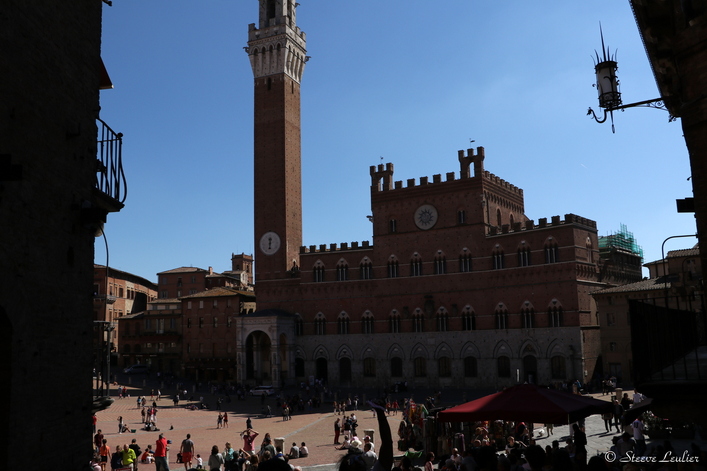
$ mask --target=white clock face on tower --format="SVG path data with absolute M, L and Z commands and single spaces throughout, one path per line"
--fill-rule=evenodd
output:
M 426 204 L 419 207 L 415 212 L 414 217 L 414 221 L 417 227 L 423 230 L 426 230 L 431 228 L 436 224 L 438 216 L 437 210 L 433 205 Z
M 280 237 L 274 232 L 271 231 L 266 233 L 261 237 L 260 242 L 260 248 L 263 253 L 267 255 L 271 255 L 275 253 L 279 250 L 281 244 Z

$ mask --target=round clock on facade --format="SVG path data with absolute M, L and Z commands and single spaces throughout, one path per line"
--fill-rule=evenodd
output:
M 271 255 L 275 253 L 279 250 L 281 244 L 280 237 L 274 232 L 271 231 L 264 234 L 263 235 L 260 240 L 260 248 L 263 253 L 267 255 Z
M 415 223 L 419 229 L 426 230 L 432 228 L 436 224 L 438 216 L 437 211 L 435 207 L 429 204 L 426 204 L 421 206 L 415 211 L 414 218 Z

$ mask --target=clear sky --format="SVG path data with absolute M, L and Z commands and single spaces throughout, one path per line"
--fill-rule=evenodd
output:
M 485 169 L 525 190 L 525 214 L 533 220 L 572 213 L 597 221 L 599 236 L 617 232 L 624 223 L 651 262 L 661 258 L 661 245 L 668 236 L 696 233 L 694 215 L 676 213 L 675 199 L 692 196 L 689 161 L 679 121 L 668 123 L 668 112 L 640 107 L 615 114 L 616 133 L 612 135 L 610 123 L 598 124 L 585 114 L 589 105 L 598 111 L 594 72 L 594 50 L 600 50 L 600 22 L 606 43 L 617 55 L 623 102 L 631 103 L 659 97 L 628 0 L 567 1 L 395 0 L 298 0 L 297 23 L 307 34 L 308 61 L 301 86 L 304 246 L 371 240 L 369 166 L 388 161 L 395 165 L 395 181 L 459 171 L 457 150 L 485 146 Z M 246 52 L 248 24 L 258 22 L 258 0 L 113 0 L 112 8 L 104 4 L 102 57 L 115 87 L 101 92 L 101 118 L 124 137 L 123 158 L 129 186 L 125 209 L 109 216 L 106 228 L 111 266 L 156 281 L 158 272 L 184 266 L 229 270 L 231 253 L 253 254 L 253 77 Z M 696 239 L 669 240 L 665 251 L 693 246 Z M 106 264 L 103 240 L 96 240 L 95 263 Z

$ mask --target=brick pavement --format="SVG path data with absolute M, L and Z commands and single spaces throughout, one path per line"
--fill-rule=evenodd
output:
M 206 461 L 214 444 L 222 451 L 226 442 L 230 442 L 233 448 L 237 450 L 244 444 L 239 434 L 246 428 L 246 419 L 251 416 L 253 428 L 261 435 L 255 442 L 257 450 L 261 437 L 270 432 L 272 438 L 284 437 L 284 447 L 285 454 L 293 442 L 305 442 L 309 450 L 309 457 L 289 461 L 294 465 L 305 467 L 335 463 L 346 451 L 337 450 L 333 442 L 333 424 L 336 417 L 328 403 L 320 408 L 294 413 L 289 421 L 285 421 L 278 415 L 264 419 L 260 413 L 262 407 L 260 397 L 247 397 L 244 401 L 233 400 L 229 403 L 223 402 L 221 409 L 228 412 L 229 428 L 217 428 L 218 410 L 188 410 L 185 405 L 197 402 L 181 401 L 179 407 L 174 407 L 172 395 L 157 401 L 158 409 L 156 420 L 159 431 L 142 431 L 141 415 L 136 403 L 137 397 L 145 393 L 140 389 L 128 386 L 129 398 L 119 399 L 113 394 L 115 401 L 110 408 L 97 414 L 98 420 L 97 428 L 102 430 L 112 450 L 118 445 L 129 444 L 134 437 L 143 450 L 150 444 L 154 445 L 160 432 L 172 442 L 169 460 L 171 469 L 183 469 L 185 465 L 176 463 L 176 455 L 181 442 L 189 432 L 197 451 Z M 357 432 L 362 437 L 364 429 L 374 429 L 377 437 L 377 421 L 370 410 L 360 410 L 356 412 L 358 425 Z M 121 415 L 130 429 L 136 429 L 135 433 L 118 434 L 118 419 Z M 391 430 L 396 431 L 401 417 L 390 415 Z M 275 398 L 268 398 L 267 402 L 275 413 Z M 206 396 L 205 402 L 216 405 L 214 398 Z M 148 406 L 152 404 L 148 390 L 146 396 Z
M 239 434 L 245 429 L 246 419 L 251 416 L 253 427 L 262 436 L 268 431 L 273 438 L 284 437 L 284 452 L 288 451 L 293 442 L 306 442 L 311 454 L 307 457 L 290 461 L 294 465 L 301 466 L 307 471 L 330 471 L 345 452 L 337 449 L 333 442 L 333 424 L 336 416 L 327 404 L 318 409 L 295 413 L 290 421 L 283 421 L 279 415 L 268 418 L 261 417 L 261 398 L 249 397 L 242 401 L 223 402 L 222 409 L 229 414 L 229 428 L 216 428 L 218 410 L 187 410 L 185 401 L 181 401 L 179 407 L 174 407 L 171 396 L 158 400 L 157 424 L 161 431 L 149 432 L 140 429 L 141 423 L 140 409 L 136 407 L 136 397 L 146 391 L 129 386 L 130 398 L 117 399 L 109 409 L 98 413 L 98 428 L 102 429 L 112 449 L 119 444 L 129 444 L 134 437 L 144 450 L 148 444 L 154 444 L 160 432 L 173 442 L 169 458 L 171 469 L 183 469 L 183 464 L 176 464 L 176 453 L 182 440 L 190 433 L 197 449 L 206 462 L 212 446 L 217 445 L 221 451 L 228 440 L 236 450 L 243 446 Z M 599 415 L 587 417 L 585 425 L 588 441 L 587 449 L 590 456 L 608 451 L 615 432 L 606 433 L 603 421 Z M 357 414 L 359 436 L 367 429 L 374 429 L 377 437 L 377 421 L 369 410 L 359 410 Z M 537 443 L 544 447 L 551 444 L 552 440 L 559 440 L 562 446 L 569 435 L 569 426 L 554 426 L 554 435 L 537 438 Z M 693 441 L 704 448 L 706 444 L 700 437 L 695 440 L 670 440 L 678 452 L 688 449 Z M 130 429 L 136 429 L 136 433 L 117 434 L 117 418 L 122 415 Z M 400 414 L 388 417 L 394 437 L 400 420 Z M 592 394 L 597 399 L 610 400 L 611 395 Z M 269 398 L 267 402 L 275 413 L 275 398 Z M 648 447 L 661 444 L 662 440 L 653 441 L 647 440 Z M 207 396 L 206 402 L 215 406 L 215 398 Z M 146 397 L 150 405 L 149 389 Z M 261 440 L 256 439 L 256 448 Z M 451 406 L 463 402 L 458 400 Z M 543 425 L 537 424 L 536 429 Z

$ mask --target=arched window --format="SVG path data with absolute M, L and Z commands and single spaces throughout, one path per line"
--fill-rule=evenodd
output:
M 299 378 L 301 378 L 305 376 L 305 362 L 303 358 L 296 358 L 295 361 L 295 376 Z
M 366 311 L 363 315 L 361 320 L 362 324 L 362 333 L 367 334 L 374 334 L 374 317 L 370 311 Z
M 471 272 L 471 255 L 465 247 L 459 257 L 459 272 Z
M 496 310 L 494 315 L 495 319 L 495 325 L 497 330 L 504 330 L 508 329 L 508 312 L 504 305 L 499 305 Z
M 556 379 L 561 380 L 567 379 L 566 373 L 566 369 L 565 358 L 558 355 L 551 358 L 551 373 L 552 379 Z
M 526 305 L 522 307 L 521 312 L 522 324 L 523 328 L 528 329 L 535 327 L 535 317 L 534 308 L 527 303 Z
M 341 382 L 346 382 L 351 381 L 352 377 L 351 359 L 347 357 L 344 357 L 339 359 L 339 373 Z
M 531 265 L 531 251 L 529 245 L 528 247 L 524 241 L 518 248 L 517 257 L 518 255 L 518 267 L 526 267 Z
M 374 358 L 369 357 L 364 359 L 363 364 L 363 369 L 364 369 L 363 373 L 364 377 L 375 377 L 376 375 L 376 363 Z
M 434 265 L 434 270 L 435 274 L 447 274 L 446 258 L 442 252 L 438 251 L 437 255 L 435 256 Z
M 438 364 L 438 377 L 451 377 L 452 373 L 452 363 L 451 358 L 447 357 L 440 357 L 437 362 Z
M 477 358 L 472 356 L 468 356 L 464 358 L 464 376 L 469 378 L 478 376 L 477 362 Z
M 392 357 L 390 363 L 391 377 L 403 377 L 403 362 L 402 358 L 396 357 Z
M 550 327 L 562 327 L 564 322 L 563 321 L 563 312 L 562 307 L 557 300 L 553 300 L 551 304 L 548 308 L 549 322 Z
M 505 262 L 503 249 L 497 246 L 494 250 L 492 254 L 492 265 L 493 269 L 501 269 L 505 268 Z
M 349 326 L 350 320 L 348 314 L 343 312 L 338 316 L 337 320 L 338 334 L 343 335 L 348 335 L 349 331 Z
M 442 307 L 438 312 L 436 317 L 437 331 L 440 332 L 448 332 L 449 317 L 447 311 Z
M 337 277 L 337 281 L 346 281 L 349 279 L 348 276 L 348 265 L 345 261 L 341 260 L 337 265 L 336 269 Z
M 424 332 L 424 317 L 421 311 L 419 309 L 412 315 L 413 331 L 413 332 L 418 333 L 420 333 Z
M 296 336 L 300 336 L 304 335 L 304 322 L 302 318 L 299 314 L 297 314 L 295 320 L 295 334 Z
M 593 263 L 593 254 L 594 256 L 593 245 L 591 239 L 592 238 L 587 237 L 586 242 L 587 260 L 589 263 Z
M 421 257 L 416 252 L 411 259 L 410 264 L 410 276 L 422 276 L 422 262 Z
M 393 257 L 392 257 L 390 258 L 389 258 L 387 266 L 388 270 L 388 277 L 391 278 L 395 278 L 399 276 L 399 265 L 397 260 Z
M 426 366 L 427 362 L 426 358 L 422 357 L 416 357 L 414 360 L 414 377 L 427 377 L 427 370 Z
M 325 269 L 323 264 L 321 261 L 317 261 L 317 262 L 313 268 L 313 281 L 316 282 L 323 282 L 325 279 Z
M 326 335 L 326 319 L 322 313 L 318 313 L 315 318 L 314 322 L 315 328 L 315 334 L 318 335 Z
M 497 369 L 499 378 L 510 378 L 511 376 L 510 358 L 506 356 L 500 356 L 497 360 Z
M 469 331 L 476 330 L 476 318 L 475 314 L 471 308 L 468 306 L 463 309 L 461 316 L 462 318 L 462 329 L 465 331 Z
M 360 278 L 361 280 L 365 280 L 372 279 L 372 264 L 369 259 L 365 258 L 360 264 Z
M 390 315 L 389 321 L 390 327 L 390 333 L 400 333 L 400 314 L 396 311 L 394 310 Z
M 551 237 L 549 237 L 546 242 L 544 247 L 545 259 L 545 263 L 555 263 L 559 262 L 559 251 L 557 242 Z

